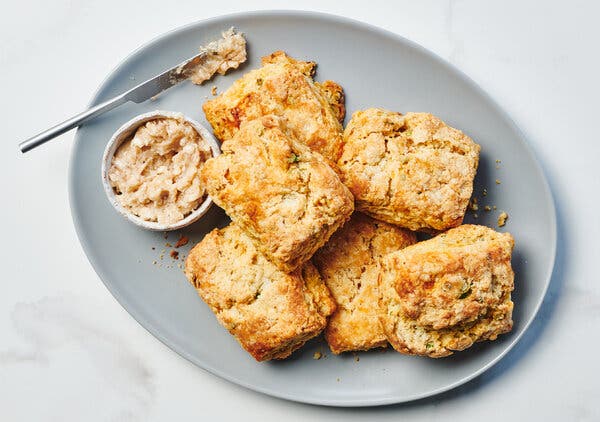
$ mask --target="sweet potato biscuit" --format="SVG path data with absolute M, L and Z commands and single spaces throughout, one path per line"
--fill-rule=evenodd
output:
M 463 225 L 427 240 L 388 255 L 382 261 L 382 275 L 379 283 L 382 294 L 382 309 L 387 310 L 382 316 L 382 325 L 389 341 L 396 350 L 402 353 L 438 357 L 446 356 L 469 347 L 476 341 L 495 340 L 499 334 L 509 332 L 512 328 L 512 309 L 511 292 L 513 288 L 514 276 L 510 262 L 514 241 L 510 234 L 496 232 L 488 227 L 473 225 Z
M 204 103 L 203 108 L 207 119 L 212 126 L 216 137 L 222 141 L 231 139 L 242 123 L 266 115 L 272 114 L 286 118 L 287 127 L 295 138 L 313 150 L 319 152 L 332 163 L 336 163 L 341 153 L 343 139 L 341 122 L 345 116 L 343 89 L 333 81 L 327 81 L 317 85 L 312 78 L 317 64 L 310 62 L 296 61 L 280 51 L 263 58 L 263 66 L 246 74 L 238 80 L 226 91 L 217 97 Z
M 384 222 L 379 221 L 360 213 L 354 213 L 350 220 L 339 230 L 330 239 L 315 255 L 313 260 L 326 285 L 330 290 L 337 304 L 337 309 L 329 320 L 325 333 L 326 338 L 333 353 L 338 354 L 345 351 L 366 350 L 376 347 L 383 347 L 387 345 L 387 339 L 379 321 L 379 296 L 378 279 L 380 271 L 379 260 L 386 254 L 417 242 L 414 233 Z
M 449 127 L 436 117 L 426 113 L 408 113 L 404 116 L 399 113 L 378 109 L 368 109 L 354 113 L 344 133 L 345 146 L 342 157 L 338 163 L 344 182 L 355 196 L 357 209 L 378 219 L 416 231 L 438 231 L 461 225 L 473 188 L 473 181 L 477 167 L 480 147 L 459 130 Z
M 236 226 L 232 224 L 223 229 L 215 229 L 191 250 L 186 262 L 186 276 L 223 325 L 257 361 L 285 358 L 311 338 L 319 334 L 326 325 L 326 318 L 335 310 L 335 304 L 313 265 L 308 263 L 293 273 L 288 274 L 281 271 L 260 254 L 246 235 Z
M 222 144 L 222 155 L 207 161 L 202 169 L 201 178 L 213 200 L 247 233 L 261 252 L 284 271 L 292 271 L 310 258 L 353 213 L 353 197 L 332 168 L 328 166 L 322 156 L 314 153 L 304 145 L 287 136 L 282 129 L 279 118 L 272 116 L 265 117 L 244 123 L 232 139 Z

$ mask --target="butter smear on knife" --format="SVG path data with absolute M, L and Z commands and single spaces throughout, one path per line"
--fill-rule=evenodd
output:
M 222 38 L 218 40 L 210 42 L 207 46 L 200 48 L 200 52 L 206 52 L 207 54 L 203 60 L 195 67 L 191 70 L 189 78 L 193 83 L 199 85 L 208 80 L 216 73 L 223 75 L 230 69 L 235 69 L 247 59 L 246 48 L 246 41 L 241 33 L 237 32 L 234 28 L 230 29 L 222 33 Z

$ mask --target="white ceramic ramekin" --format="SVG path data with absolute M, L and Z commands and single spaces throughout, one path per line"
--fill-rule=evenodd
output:
M 189 225 L 203 216 L 208 210 L 212 204 L 211 198 L 207 195 L 205 200 L 201 203 L 199 207 L 193 211 L 183 219 L 175 223 L 166 225 L 155 222 L 149 222 L 131 213 L 120 205 L 116 197 L 115 193 L 108 180 L 108 171 L 112 163 L 113 156 L 120 145 L 125 141 L 129 139 L 140 126 L 149 121 L 161 118 L 173 118 L 182 119 L 194 127 L 203 139 L 209 144 L 213 157 L 220 155 L 220 146 L 212 135 L 206 128 L 196 121 L 178 112 L 164 111 L 157 110 L 139 115 L 127 122 L 116 131 L 109 141 L 103 154 L 101 174 L 103 186 L 108 199 L 117 212 L 126 218 L 131 222 L 145 229 L 156 231 L 169 231 L 179 229 Z

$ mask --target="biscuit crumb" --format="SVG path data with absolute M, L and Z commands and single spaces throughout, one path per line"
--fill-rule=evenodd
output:
M 170 242 L 166 242 L 165 245 L 165 247 L 169 248 L 172 247 L 172 246 Z
M 479 209 L 478 206 L 478 201 L 477 197 L 473 197 L 469 203 L 469 209 L 473 211 L 477 211 Z
M 178 248 L 184 246 L 189 242 L 189 238 L 187 236 L 181 235 L 175 245 L 175 248 Z
M 155 259 L 153 262 L 153 265 L 156 265 L 157 263 L 157 262 Z
M 171 258 L 177 260 L 179 257 L 179 252 L 175 250 L 171 250 L 170 253 Z
M 476 213 L 474 213 L 473 216 L 474 219 L 477 219 L 478 218 L 478 214 Z
M 497 210 L 497 206 L 495 204 L 493 207 L 493 210 Z
M 495 159 L 496 165 L 496 169 L 499 169 L 500 167 L 501 160 L 497 159 L 496 161 Z
M 359 362 L 360 360 L 360 356 L 359 358 L 358 354 L 354 354 L 354 360 L 355 362 Z
M 497 221 L 498 227 L 502 227 L 505 225 L 508 218 L 508 214 L 505 212 L 501 212 L 499 216 Z
M 211 94 L 214 96 L 218 95 L 217 94 L 217 88 L 218 90 L 217 86 L 213 86 L 211 90 Z
M 313 353 L 313 359 L 317 360 L 321 359 L 322 355 L 322 353 L 318 351 Z
M 498 178 L 497 180 L 496 178 L 495 183 L 499 185 L 500 184 L 501 184 L 500 180 Z
M 482 192 L 483 196 L 487 196 L 487 189 L 484 188 Z
M 491 211 L 491 207 L 488 205 L 487 204 L 484 208 L 484 211 L 488 212 Z

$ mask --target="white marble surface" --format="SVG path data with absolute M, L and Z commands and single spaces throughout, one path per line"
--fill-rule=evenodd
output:
M 179 2 L 113 0 L 98 2 L 36 0 L 4 3 L 0 15 L 1 123 L 5 135 L 0 143 L 3 239 L 0 244 L 2 293 L 0 299 L 0 421 L 83 421 L 236 420 L 371 420 L 513 420 L 600 421 L 600 359 L 596 356 L 600 343 L 599 210 L 600 202 L 598 111 L 600 60 L 598 52 L 600 3 L 589 1 L 426 1 L 368 2 L 308 0 L 296 3 L 296 8 L 331 12 L 363 20 L 406 36 L 453 62 L 475 80 L 503 106 L 527 135 L 550 179 L 558 208 L 560 239 L 557 264 L 550 291 L 538 317 L 520 344 L 497 367 L 463 387 L 435 398 L 405 405 L 374 409 L 348 410 L 307 406 L 274 399 L 240 388 L 194 367 L 151 336 L 122 309 L 104 287 L 85 258 L 72 227 L 67 195 L 67 167 L 73 133 L 64 135 L 47 146 L 24 156 L 17 151 L 17 142 L 83 108 L 102 79 L 125 55 L 152 37 L 189 21 L 234 11 L 282 7 L 277 1 Z

